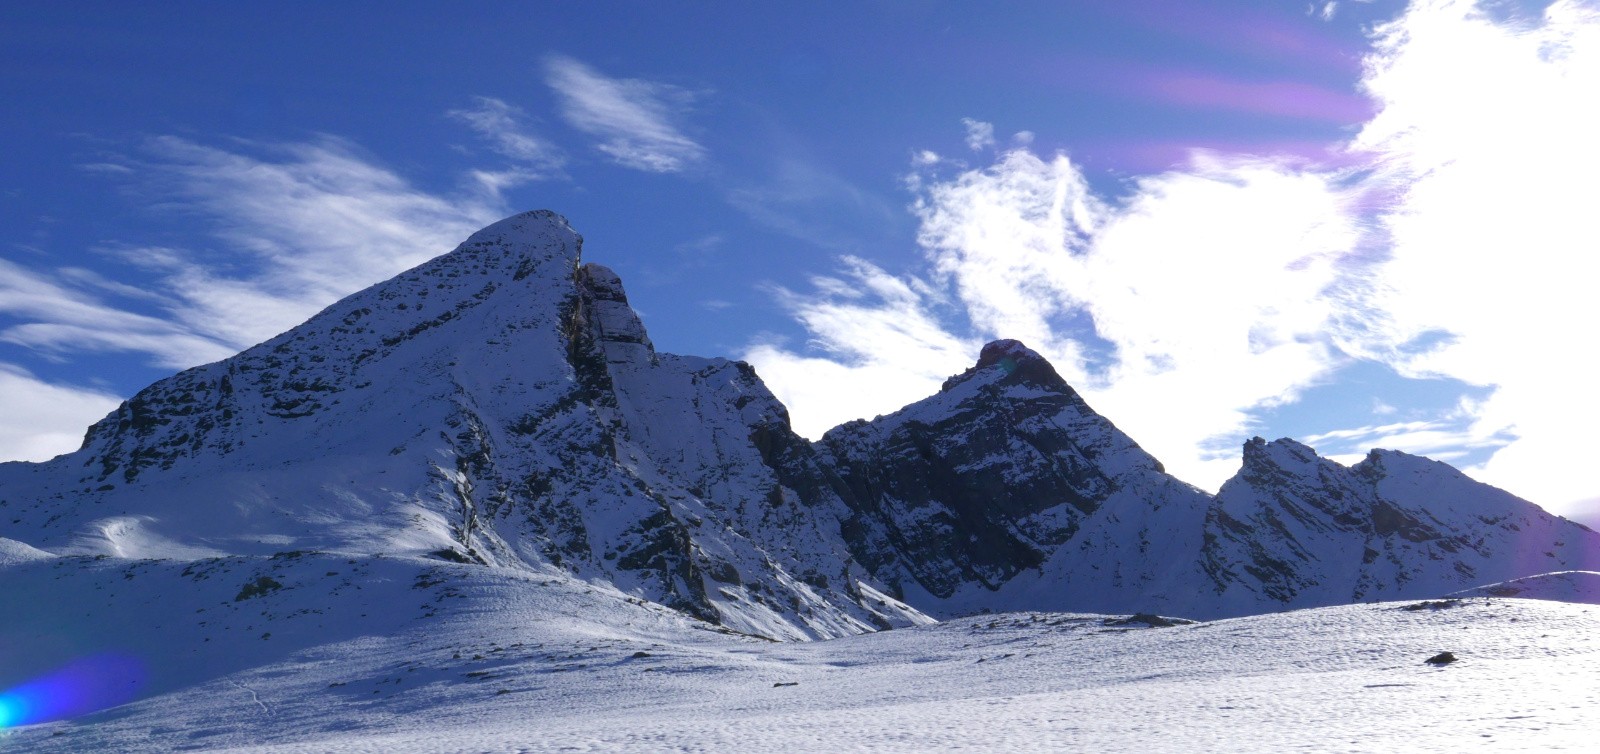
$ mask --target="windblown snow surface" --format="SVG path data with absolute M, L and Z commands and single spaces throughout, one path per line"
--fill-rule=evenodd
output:
M 540 573 L 427 560 L 297 552 L 184 561 L 82 556 L 53 557 L 0 540 L 0 669 L 0 716 L 15 716 L 32 679 L 68 676 L 57 693 L 114 702 L 119 689 L 93 688 L 101 681 L 123 684 L 128 703 L 60 721 L 17 725 L 0 733 L 0 750 L 50 752 L 219 750 L 297 752 L 1132 750 L 1331 751 L 1584 750 L 1600 724 L 1600 608 L 1591 604 L 1485 597 L 1338 606 L 1199 623 L 1065 613 L 1012 613 L 966 618 L 826 641 L 778 643 L 737 634 L 558 572 Z M 94 658 L 113 657 L 116 673 L 96 678 Z M 1447 650 L 1458 660 L 1439 666 L 1425 661 Z

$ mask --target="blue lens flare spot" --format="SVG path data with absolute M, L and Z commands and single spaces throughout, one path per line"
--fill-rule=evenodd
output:
M 136 658 L 122 654 L 104 653 L 81 658 L 37 678 L 0 691 L 0 729 L 65 719 L 123 704 L 135 698 L 147 680 L 144 664 Z

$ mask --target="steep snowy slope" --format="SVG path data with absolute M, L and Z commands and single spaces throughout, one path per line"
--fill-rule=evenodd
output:
M 612 272 L 579 262 L 581 240 L 558 215 L 538 211 L 510 218 L 478 232 L 457 250 L 337 303 L 299 327 L 225 361 L 189 370 L 142 391 L 89 430 L 83 449 L 45 464 L 0 464 L 0 511 L 6 536 L 54 553 L 187 558 L 303 550 L 420 555 L 514 567 L 553 565 L 702 618 L 775 638 L 831 637 L 925 619 L 866 585 L 828 516 L 810 516 L 810 505 L 837 506 L 837 501 L 809 499 L 781 482 L 762 454 L 775 444 L 805 444 L 789 432 L 783 408 L 744 364 L 655 353 Z
M 1207 524 L 1208 558 L 1230 592 L 1249 592 L 1288 607 L 1438 595 L 1492 582 L 1553 571 L 1600 568 L 1600 534 L 1549 513 L 1502 490 L 1478 483 L 1445 464 L 1395 451 L 1375 450 L 1351 468 L 1317 456 L 1311 448 L 1286 438 L 1269 443 L 1257 437 L 1245 444 L 1242 470 L 1222 486 Z

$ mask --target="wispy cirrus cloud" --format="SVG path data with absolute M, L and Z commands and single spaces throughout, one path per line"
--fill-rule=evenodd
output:
M 433 257 L 506 212 L 498 194 L 474 193 L 449 196 L 422 191 L 343 140 L 327 137 L 308 143 L 260 144 L 241 142 L 235 152 L 174 137 L 160 137 L 149 143 L 142 166 L 150 181 L 143 185 L 177 210 L 197 216 L 222 243 L 222 255 L 176 250 L 157 255 L 134 252 L 135 259 L 158 273 L 174 303 L 173 318 L 194 331 L 235 346 L 247 346 L 283 331 L 340 297 Z
M 136 158 L 128 159 L 130 188 L 158 207 L 197 219 L 219 242 L 214 249 L 188 249 L 111 245 L 100 250 L 142 273 L 147 282 L 135 287 L 77 267 L 45 269 L 0 260 L 0 341 L 24 346 L 47 358 L 66 360 L 79 352 L 143 352 L 155 366 L 179 369 L 222 358 L 286 330 L 339 298 L 446 251 L 472 232 L 506 213 L 497 195 L 475 192 L 445 197 L 421 190 L 337 138 L 290 144 L 237 143 L 232 151 L 174 137 L 150 139 Z M 40 425 L 40 436 L 58 437 L 62 431 Z
M 993 124 L 969 118 L 963 118 L 962 123 L 967 130 L 966 145 L 973 151 L 980 151 L 985 148 L 992 147 L 996 144 Z
M 1450 462 L 1465 457 L 1473 451 L 1486 448 L 1500 448 L 1515 442 L 1515 437 L 1504 433 L 1481 434 L 1474 425 L 1474 417 L 1479 408 L 1469 402 L 1462 405 L 1461 409 L 1442 418 L 1339 429 L 1307 436 L 1304 441 L 1326 456 L 1347 464 L 1361 460 L 1371 448 L 1397 450 Z
M 166 305 L 176 304 L 176 300 L 145 291 L 130 294 L 123 286 L 105 286 L 76 270 L 38 271 L 0 259 L 0 312 L 13 322 L 0 330 L 0 340 L 33 349 L 49 358 L 61 359 L 75 351 L 146 352 L 160 366 L 179 368 L 228 355 L 235 350 L 215 338 L 165 318 L 136 313 L 116 300 L 132 296 Z
M 447 111 L 447 115 L 468 125 L 491 143 L 497 152 L 512 159 L 553 170 L 559 168 L 564 162 L 562 151 L 552 143 L 532 133 L 523 123 L 527 116 L 522 110 L 496 98 L 480 96 L 474 98 L 475 107 Z
M 562 176 L 566 155 L 558 146 L 534 133 L 526 124 L 527 116 L 521 109 L 497 98 L 479 96 L 474 98 L 474 107 L 447 111 L 447 116 L 467 125 L 485 139 L 498 154 L 513 161 L 514 167 L 500 171 L 476 170 L 471 174 L 486 190 L 494 194 L 529 181 Z
M 618 164 L 641 171 L 664 173 L 681 172 L 702 161 L 706 155 L 706 149 L 684 134 L 674 122 L 695 96 L 688 91 L 669 84 L 638 79 L 611 78 L 570 57 L 552 55 L 545 63 L 545 81 L 561 98 L 561 115 L 571 126 L 600 140 L 596 147 Z
M 776 338 L 760 338 L 741 357 L 757 366 L 769 387 L 791 407 L 795 430 L 814 439 L 840 422 L 893 409 L 937 390 L 944 378 L 965 368 L 982 342 L 949 333 L 939 308 L 946 303 L 936 287 L 920 279 L 894 276 L 860 258 L 844 256 L 839 276 L 813 276 L 813 291 L 803 295 L 778 286 L 771 292 L 808 330 L 811 341 L 803 347 L 791 347 Z

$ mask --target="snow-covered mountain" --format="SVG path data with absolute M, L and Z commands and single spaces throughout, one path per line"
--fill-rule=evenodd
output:
M 1477 482 L 1444 463 L 1389 450 L 1376 450 L 1350 468 L 1317 456 L 1310 447 L 1285 438 L 1270 443 L 1256 437 L 1244 445 L 1242 469 L 1221 487 L 1207 522 L 1208 561 L 1219 564 L 1225 587 L 1252 592 L 1289 606 L 1394 599 L 1444 593 L 1533 574 L 1576 569 L 1593 570 L 1600 561 L 1599 537 L 1586 527 L 1555 516 L 1500 489 Z
M 986 345 L 975 367 L 947 381 L 939 393 L 885 417 L 848 423 L 827 433 L 818 445 L 848 487 L 852 512 L 842 527 L 859 559 L 894 593 L 935 616 L 1036 609 L 1130 612 L 1141 610 L 1205 618 L 1382 599 L 1425 598 L 1519 576 L 1600 566 L 1600 535 L 1495 488 L 1474 481 L 1444 463 L 1379 449 L 1357 466 L 1346 468 L 1291 440 L 1246 442 L 1241 470 L 1214 497 L 1165 473 L 1161 464 L 1087 404 L 1040 356 L 1013 340 Z
M 5 536 L 51 552 L 141 558 L 261 555 L 290 551 L 415 555 L 525 569 L 550 569 L 614 585 L 637 596 L 743 631 L 779 638 L 828 637 L 926 621 L 921 614 L 876 591 L 842 542 L 830 512 L 838 501 L 816 497 L 828 487 L 805 478 L 809 446 L 790 431 L 784 409 L 744 363 L 656 353 L 612 272 L 580 261 L 581 239 L 556 214 L 537 212 L 512 217 L 476 233 L 455 251 L 338 302 L 297 328 L 222 362 L 194 368 L 146 388 L 89 430 L 83 449 L 45 463 L 0 465 L 0 508 Z M 792 485 L 782 483 L 769 461 L 792 455 L 782 468 Z
M 581 240 L 558 215 L 535 211 L 496 222 L 444 256 L 338 302 L 303 325 L 234 357 L 150 385 L 88 431 L 83 448 L 48 462 L 0 464 L 0 535 L 33 552 L 136 558 L 264 557 L 291 551 L 423 557 L 581 579 L 742 632 L 777 638 L 824 638 L 928 622 L 930 617 L 1010 610 L 1151 611 L 1205 618 L 1374 599 L 1427 597 L 1548 571 L 1600 569 L 1600 536 L 1437 463 L 1383 450 L 1347 469 L 1289 440 L 1248 442 L 1240 473 L 1214 497 L 1165 473 L 1160 463 L 1087 405 L 1044 359 L 1016 341 L 996 341 L 937 394 L 889 415 L 842 425 L 813 445 L 791 431 L 785 410 L 746 363 L 657 353 L 613 272 L 580 259 Z

